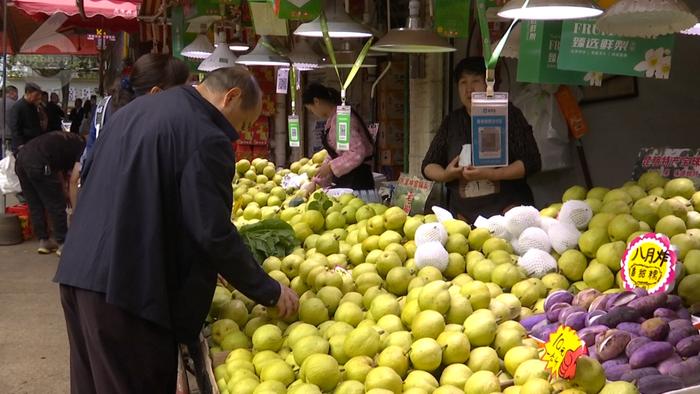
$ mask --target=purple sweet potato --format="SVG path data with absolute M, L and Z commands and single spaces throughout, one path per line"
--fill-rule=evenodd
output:
M 630 366 L 633 368 L 642 368 L 651 366 L 670 357 L 674 352 L 673 346 L 666 342 L 656 341 L 651 341 L 651 342 L 644 344 L 631 354 L 630 359 Z M 679 352 L 681 356 L 683 355 Z
M 700 361 L 700 357 L 696 356 L 680 362 L 670 365 L 666 371 L 662 374 L 676 377 L 681 379 L 686 386 L 697 385 L 700 381 Z
M 632 322 L 621 322 L 623 323 L 618 324 L 616 328 L 630 333 L 636 335 L 634 336 L 639 336 L 641 333 L 641 325 L 640 323 Z
M 637 322 L 640 317 L 640 313 L 635 309 L 630 307 L 624 306 L 620 306 L 622 307 L 617 307 L 611 310 L 604 316 L 603 316 L 596 321 L 597 324 L 601 324 L 607 326 L 611 328 L 615 328 L 619 324 L 623 322 Z
M 682 327 L 671 329 L 666 339 L 671 345 L 675 346 L 683 339 L 697 334 L 699 332 L 693 327 L 689 327 L 685 326 L 687 327 Z
M 599 361 L 605 361 L 613 359 L 623 354 L 627 345 L 631 339 L 630 334 L 624 331 L 614 329 L 607 332 L 602 340 L 597 344 L 596 349 L 598 356 Z
M 689 311 L 687 309 L 683 308 L 680 308 L 676 311 L 678 318 L 689 320 L 691 319 L 691 315 Z
M 607 312 L 599 310 L 597 311 L 589 312 L 587 317 L 586 320 L 586 327 L 590 326 L 595 325 L 595 321 L 599 318 L 607 313 Z
M 681 357 L 690 357 L 697 356 L 700 352 L 700 335 L 692 335 L 694 336 L 689 336 L 682 339 L 676 344 L 676 350 Z
M 602 293 L 594 288 L 589 288 L 577 293 L 572 302 L 572 305 L 581 307 L 587 310 L 595 299 L 597 297 Z
M 645 321 L 641 324 L 641 334 L 648 337 L 654 341 L 665 340 L 670 330 L 668 323 L 661 318 L 657 317 L 656 318 L 652 318 Z
M 667 318 L 672 320 L 677 318 L 677 314 L 676 311 L 668 308 L 659 308 L 654 312 L 653 316 L 659 318 Z
M 585 342 L 588 347 L 592 347 L 595 343 L 596 336 L 601 333 L 604 333 L 610 329 L 606 326 L 600 325 L 594 325 L 581 329 L 578 333 L 579 337 Z
M 676 328 L 683 327 L 693 327 L 692 322 L 688 319 L 675 319 L 671 321 L 670 320 L 669 325 L 670 329 L 672 330 Z
M 646 289 L 640 288 L 636 288 L 631 291 L 634 293 L 639 297 L 642 297 L 648 295 L 648 293 Z
M 549 294 L 545 300 L 544 305 L 544 310 L 546 311 L 550 310 L 552 306 L 559 303 L 563 303 L 570 304 L 573 300 L 574 296 L 569 292 L 565 290 L 558 290 Z
M 550 323 L 552 324 L 547 324 L 543 326 L 538 327 L 531 332 L 532 336 L 541 340 L 546 341 L 548 340 L 551 333 L 555 332 L 560 325 L 559 323 Z
M 588 308 L 588 311 L 591 312 L 599 310 L 603 310 L 603 311 L 607 310 L 606 307 L 608 300 L 615 294 L 602 294 L 598 296 L 591 302 L 591 303 Z
M 536 324 L 541 322 L 544 321 L 546 322 L 546 315 L 543 313 L 539 314 L 535 314 L 520 320 L 520 324 L 527 330 L 530 331 Z
M 574 312 L 568 316 L 564 322 L 565 325 L 568 326 L 577 331 L 585 327 L 585 324 L 588 313 L 586 312 Z
M 647 337 L 640 336 L 642 337 L 632 338 L 626 347 L 625 352 L 625 353 L 627 355 L 628 359 L 637 349 L 652 341 Z
M 616 381 L 621 380 L 622 376 L 627 373 L 631 371 L 631 367 L 626 363 L 621 364 L 611 365 L 606 366 L 604 365 L 603 366 L 606 378 L 611 381 Z
M 628 364 L 628 358 L 623 354 L 615 358 L 605 361 L 601 364 L 604 368 L 622 364 Z
M 683 381 L 679 378 L 672 376 L 653 375 L 649 376 L 644 376 L 639 378 L 636 383 L 638 389 L 641 394 L 660 394 L 680 389 L 684 387 Z
M 660 374 L 657 368 L 651 367 L 632 369 L 621 376 L 619 380 L 627 381 L 628 382 L 632 382 L 636 381 L 645 376 L 651 376 Z
M 547 320 L 550 322 L 557 322 L 561 313 L 563 309 L 571 306 L 570 304 L 562 302 L 563 303 L 559 303 L 553 304 L 548 310 L 547 308 L 545 314 L 546 312 Z
M 658 364 L 657 367 L 660 373 L 664 375 L 668 375 L 670 371 L 671 367 L 682 362 L 683 360 L 677 353 L 673 353 L 671 356 Z
M 620 306 L 625 306 L 631 302 L 639 297 L 638 295 L 633 292 L 629 291 L 617 293 L 611 295 L 607 300 L 606 306 L 606 310 L 610 310 Z
M 682 299 L 677 295 L 667 295 L 666 307 L 675 311 L 675 310 L 679 309 L 682 305 Z
M 584 312 L 587 310 L 583 308 L 578 306 L 572 306 L 570 307 L 564 308 L 562 309 L 558 320 L 560 324 L 564 324 L 568 316 L 574 313 L 579 312 Z
M 627 306 L 633 308 L 639 312 L 643 317 L 649 317 L 653 316 L 654 311 L 659 308 L 664 306 L 668 296 L 664 293 L 658 293 L 638 298 L 630 302 Z

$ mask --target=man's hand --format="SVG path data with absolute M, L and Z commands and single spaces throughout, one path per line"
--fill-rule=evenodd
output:
M 470 181 L 477 181 L 484 180 L 497 181 L 496 176 L 495 169 L 491 168 L 479 168 L 471 166 L 463 168 L 462 172 L 462 176 L 465 180 Z
M 447 165 L 444 171 L 444 177 L 443 182 L 447 183 L 453 181 L 462 177 L 462 167 L 459 167 L 459 156 L 457 156 Z
M 294 315 L 297 311 L 299 304 L 299 300 L 297 294 L 293 290 L 286 286 L 280 285 L 281 289 L 280 296 L 278 301 L 275 307 L 277 308 L 280 317 L 284 319 L 288 318 Z
M 322 179 L 326 178 L 331 175 L 332 175 L 332 172 L 330 162 L 326 162 L 320 166 L 318 171 L 316 174 L 316 176 Z

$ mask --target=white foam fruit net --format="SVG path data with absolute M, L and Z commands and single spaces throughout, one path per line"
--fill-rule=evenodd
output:
M 421 245 L 430 242 L 438 242 L 443 246 L 447 241 L 448 235 L 446 229 L 442 224 L 438 223 L 427 223 L 418 227 L 415 234 L 414 238 L 416 245 Z
M 540 278 L 548 273 L 556 271 L 557 267 L 557 261 L 548 253 L 538 249 L 531 249 L 518 259 L 518 266 L 522 268 L 526 273 L 528 277 Z
M 544 216 L 540 218 L 540 228 L 541 228 L 546 232 L 548 232 L 549 228 L 553 225 L 558 223 L 558 220 L 548 216 Z
M 550 227 L 548 233 L 552 248 L 558 253 L 561 254 L 567 250 L 577 248 L 578 244 L 578 240 L 581 234 L 573 224 L 565 222 L 558 222 Z
M 593 214 L 591 207 L 586 202 L 578 200 L 569 200 L 563 204 L 559 214 L 558 219 L 563 222 L 571 222 L 577 229 L 581 230 L 587 228 L 588 224 L 592 218 Z
M 519 249 L 526 252 L 532 249 L 538 249 L 543 251 L 549 253 L 551 249 L 551 243 L 548 234 L 542 229 L 538 227 L 530 227 L 523 231 L 518 239 Z
M 420 269 L 429 266 L 431 266 L 443 271 L 447 268 L 449 257 L 448 253 L 440 242 L 433 241 L 424 243 L 418 246 L 415 253 L 414 260 L 417 268 Z
M 535 207 L 529 206 L 519 206 L 511 209 L 504 214 L 505 222 L 505 226 L 512 236 L 517 237 L 526 229 L 530 227 L 540 227 L 540 217 L 539 212 Z

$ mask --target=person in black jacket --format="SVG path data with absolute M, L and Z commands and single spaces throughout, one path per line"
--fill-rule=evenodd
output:
M 87 162 L 78 203 L 55 278 L 59 284 L 71 349 L 71 383 L 73 392 L 146 393 L 174 393 L 177 364 L 177 342 L 189 344 L 197 338 L 209 309 L 218 273 L 245 295 L 260 304 L 276 308 L 283 318 L 296 312 L 298 301 L 296 294 L 267 275 L 246 246 L 230 220 L 235 162 L 231 141 L 239 138 L 236 130 L 258 118 L 262 105 L 262 94 L 254 78 L 247 69 L 237 66 L 212 71 L 201 85 L 175 87 L 156 95 L 143 95 L 113 114 L 95 145 L 93 160 Z
M 69 113 L 68 117 L 71 122 L 70 131 L 72 133 L 79 134 L 81 125 L 84 118 L 84 114 L 83 103 L 82 99 L 76 98 L 74 102 L 74 107 Z
M 479 215 L 486 217 L 502 214 L 513 206 L 534 204 L 533 194 L 525 178 L 541 169 L 541 158 L 531 127 L 527 122 L 521 111 L 510 103 L 508 113 L 508 155 L 509 165 L 498 168 L 478 168 L 471 166 L 463 167 L 459 166 L 459 156 L 464 144 L 471 144 L 472 138 L 470 111 L 471 112 L 471 92 L 486 92 L 486 67 L 482 57 L 468 57 L 458 63 L 454 71 L 454 77 L 458 84 L 458 90 L 462 106 L 449 114 L 443 121 L 426 154 L 422 163 L 422 171 L 425 178 L 438 182 L 443 182 L 447 184 L 448 208 L 452 214 L 473 223 Z
M 51 99 L 49 102 L 49 97 L 47 92 L 43 92 L 44 96 L 42 99 L 45 103 L 48 120 L 47 131 L 58 131 L 62 130 L 62 119 L 64 116 L 64 112 L 58 104 L 58 97 L 56 93 L 51 93 Z
M 41 254 L 48 254 L 59 250 L 65 239 L 67 228 L 67 218 L 66 214 L 67 200 L 64 187 L 67 177 L 74 164 L 80 157 L 85 145 L 84 141 L 80 136 L 60 131 L 56 131 L 43 134 L 33 139 L 22 147 L 18 154 L 15 169 L 21 184 L 23 195 L 29 206 L 32 228 L 39 241 L 39 246 L 37 251 Z M 50 239 L 46 215 L 51 219 L 51 228 L 54 241 Z
M 8 125 L 12 134 L 12 145 L 13 151 L 16 155 L 20 148 L 34 138 L 42 134 L 38 106 L 41 100 L 41 88 L 37 85 L 33 83 L 26 83 L 24 96 L 13 105 L 10 111 L 9 121 Z

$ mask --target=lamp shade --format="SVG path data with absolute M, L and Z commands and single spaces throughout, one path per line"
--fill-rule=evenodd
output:
M 184 47 L 181 51 L 181 55 L 189 58 L 200 59 L 205 59 L 211 55 L 214 51 L 214 47 L 209 40 L 205 34 L 199 34 L 191 43 Z
M 643 0 L 620 0 L 609 8 L 597 21 L 597 27 L 602 33 L 631 37 L 652 37 L 680 32 L 694 27 L 699 19 L 694 15 L 682 0 L 657 0 L 653 1 Z
M 370 29 L 363 25 L 355 21 L 344 11 L 344 0 L 331 0 L 330 5 L 324 8 L 326 15 L 329 37 L 334 38 L 356 38 L 369 37 L 373 35 Z M 295 35 L 310 37 L 323 37 L 320 20 L 320 16 L 309 22 L 301 24 L 294 32 Z
M 216 46 L 212 54 L 199 64 L 198 70 L 208 72 L 223 68 L 235 66 L 236 60 L 236 56 L 229 48 L 227 44 L 221 42 L 221 45 Z
M 697 17 L 698 21 L 694 26 L 681 32 L 682 34 L 693 35 L 700 35 L 700 10 L 696 10 L 695 15 Z
M 408 53 L 440 53 L 456 51 L 456 49 L 450 45 L 447 40 L 441 37 L 432 30 L 424 29 L 400 28 L 396 29 L 392 29 L 375 44 L 370 49 L 374 51 Z
M 294 49 L 289 54 L 289 58 L 296 69 L 302 71 L 306 71 L 318 68 L 320 61 L 319 57 L 305 40 L 300 40 L 295 45 Z
M 246 43 L 238 41 L 233 43 L 229 44 L 229 49 L 233 51 L 239 52 L 243 52 L 249 50 L 250 46 Z
M 534 20 L 560 20 L 590 18 L 598 16 L 604 12 L 590 0 L 530 0 L 525 7 L 525 0 L 511 0 L 498 11 L 498 16 L 509 19 Z
M 278 54 L 269 49 L 267 43 L 264 38 L 261 37 L 252 51 L 245 55 L 240 56 L 236 62 L 236 63 L 244 65 L 271 66 L 289 66 L 290 62 L 289 59 Z

